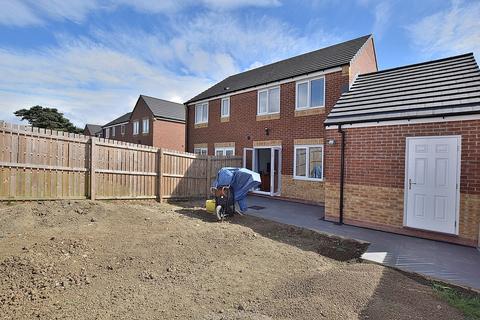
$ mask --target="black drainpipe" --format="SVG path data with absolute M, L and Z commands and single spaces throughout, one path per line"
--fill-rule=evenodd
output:
M 343 224 L 344 206 L 344 187 L 345 165 L 345 131 L 343 130 L 342 129 L 341 125 L 338 125 L 338 131 L 341 135 L 341 145 L 340 166 L 340 197 L 339 202 L 339 220 L 338 224 Z

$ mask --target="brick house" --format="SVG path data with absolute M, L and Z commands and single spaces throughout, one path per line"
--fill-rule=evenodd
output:
M 133 110 L 113 120 L 102 127 L 102 136 L 105 138 L 128 142 L 181 151 L 185 151 L 185 105 L 143 95 L 140 95 Z
M 221 155 L 241 155 L 244 159 L 244 165 L 260 173 L 262 180 L 261 186 L 256 192 L 268 195 L 313 202 L 323 203 L 325 199 L 324 171 L 325 119 L 343 92 L 347 91 L 358 74 L 376 71 L 377 67 L 373 37 L 368 35 L 231 76 L 222 81 L 186 102 L 187 108 L 187 150 L 198 154 Z
M 87 136 L 93 136 L 100 137 L 102 134 L 102 126 L 100 125 L 90 124 L 86 124 L 84 128 L 83 134 Z
M 325 180 L 326 199 L 325 203 L 326 219 L 376 229 L 473 246 L 479 245 L 480 202 L 480 71 L 472 54 L 459 56 L 361 75 L 356 80 L 348 93 L 344 93 L 326 119 Z

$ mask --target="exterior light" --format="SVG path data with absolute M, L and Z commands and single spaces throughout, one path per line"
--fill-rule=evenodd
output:
M 329 139 L 327 142 L 328 145 L 335 145 L 336 143 L 337 142 L 333 139 Z

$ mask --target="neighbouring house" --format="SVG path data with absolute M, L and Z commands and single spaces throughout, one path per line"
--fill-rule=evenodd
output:
M 376 71 L 377 65 L 373 37 L 368 35 L 231 76 L 215 85 L 186 102 L 187 108 L 187 133 L 188 151 L 205 155 L 239 155 L 244 157 L 244 166 L 260 173 L 262 181 L 260 188 L 254 192 L 268 195 L 321 203 L 325 202 L 324 172 L 325 118 L 337 101 L 342 93 L 347 91 L 358 74 Z
M 169 149 L 181 151 L 185 151 L 185 105 L 161 99 L 140 95 L 132 112 L 127 113 L 112 121 L 103 126 L 103 137 L 105 138 Z
M 84 129 L 83 134 L 87 136 L 92 136 L 101 137 L 102 133 L 102 126 L 100 125 L 90 124 L 86 124 Z
M 325 180 L 325 196 L 326 219 L 376 229 L 479 247 L 480 205 L 480 70 L 472 54 L 448 58 L 360 75 L 356 79 L 349 92 L 343 94 L 326 119 Z

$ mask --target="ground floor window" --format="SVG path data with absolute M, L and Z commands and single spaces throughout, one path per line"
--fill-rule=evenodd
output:
M 234 148 L 232 147 L 224 147 L 220 148 L 215 148 L 215 155 L 218 156 L 233 156 L 234 154 Z
M 320 181 L 323 180 L 323 145 L 296 145 L 294 148 L 294 178 L 299 179 Z
M 208 153 L 208 148 L 206 147 L 195 147 L 194 150 L 194 154 L 201 155 L 207 155 Z

